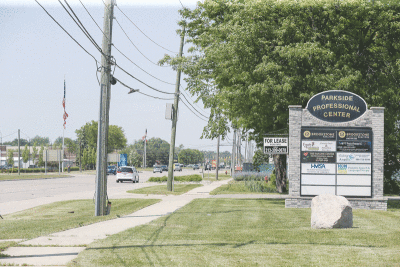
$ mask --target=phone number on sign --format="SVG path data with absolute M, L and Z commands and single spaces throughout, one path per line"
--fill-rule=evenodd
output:
M 287 154 L 287 147 L 265 147 L 264 153 L 267 154 Z

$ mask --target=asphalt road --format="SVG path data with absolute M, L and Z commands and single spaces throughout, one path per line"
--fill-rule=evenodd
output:
M 77 199 L 90 199 L 94 198 L 95 190 L 95 175 L 83 175 L 74 173 L 73 177 L 44 179 L 28 180 L 0 181 L 0 214 L 5 214 L 44 204 L 51 203 L 55 201 Z M 153 183 L 146 183 L 150 177 L 156 177 L 168 175 L 168 172 L 158 173 L 154 173 L 150 171 L 139 172 L 139 183 L 132 183 L 128 182 L 120 183 L 116 183 L 116 175 L 108 175 L 107 192 L 110 199 L 115 198 L 129 197 L 125 191 L 153 185 Z M 184 169 L 180 172 L 174 172 L 175 176 L 194 174 L 200 174 L 199 170 Z

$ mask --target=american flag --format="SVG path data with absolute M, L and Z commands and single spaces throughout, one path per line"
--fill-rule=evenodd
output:
M 146 127 L 145 134 L 142 138 L 142 140 L 145 140 L 147 136 L 147 129 Z M 146 141 L 147 143 L 147 140 Z
M 64 121 L 63 125 L 65 130 L 66 120 L 68 117 L 68 115 L 65 110 L 65 106 L 66 94 L 66 84 L 64 79 L 64 95 L 62 103 L 63 109 L 64 107 L 64 112 L 63 117 Z

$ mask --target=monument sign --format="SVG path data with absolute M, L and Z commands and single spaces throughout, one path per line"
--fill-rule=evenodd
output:
M 335 195 L 346 196 L 355 208 L 386 209 L 387 204 L 383 197 L 383 178 L 384 108 L 372 108 L 368 111 L 366 102 L 359 96 L 351 92 L 335 90 L 318 93 L 310 99 L 305 109 L 300 106 L 289 106 L 289 148 L 290 152 L 289 159 L 289 197 L 286 201 L 286 207 L 309 207 L 312 197 L 326 193 Z

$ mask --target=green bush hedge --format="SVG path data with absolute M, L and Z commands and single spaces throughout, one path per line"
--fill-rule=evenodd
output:
M 195 175 L 180 176 L 176 176 L 174 177 L 174 181 L 185 182 L 198 182 L 202 181 L 202 177 L 200 175 L 194 174 Z M 163 176 L 161 177 L 153 177 L 149 178 L 148 182 L 166 182 L 168 178 L 167 176 Z
M 45 168 L 21 168 L 20 171 L 22 173 L 45 173 Z M 18 168 L 12 168 L 14 169 L 3 170 L 3 168 L 0 172 L 3 173 L 18 173 Z M 58 167 L 48 167 L 47 173 L 48 172 L 58 172 Z M 79 167 L 72 167 L 71 166 L 70 171 L 79 171 Z M 68 172 L 68 168 L 65 168 L 64 172 Z

